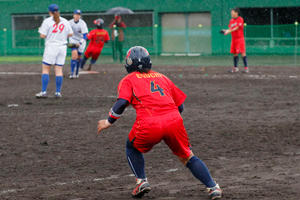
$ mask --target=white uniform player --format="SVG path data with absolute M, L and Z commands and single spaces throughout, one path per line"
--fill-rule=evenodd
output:
M 69 38 L 69 41 L 70 43 L 79 44 L 78 51 L 78 53 L 82 54 L 84 52 L 86 45 L 86 40 L 84 38 L 84 34 L 86 34 L 88 33 L 88 29 L 86 23 L 81 19 L 80 18 L 78 22 L 73 21 L 75 20 L 74 19 L 70 19 L 69 22 L 73 31 L 73 36 Z
M 65 59 L 67 50 L 67 46 L 68 40 L 67 42 L 68 35 L 73 33 L 72 29 L 69 23 L 65 18 L 59 17 L 60 21 L 59 24 L 56 24 L 52 16 L 47 18 L 43 21 L 42 25 L 39 29 L 39 33 L 43 35 L 46 35 L 45 42 L 45 48 L 43 58 L 43 62 L 44 64 L 53 65 L 63 66 L 65 63 Z
M 69 43 L 74 44 L 78 45 L 77 46 L 72 48 L 71 70 L 70 77 L 71 79 L 80 77 L 79 76 L 79 69 L 81 56 L 85 49 L 86 45 L 86 39 L 88 31 L 88 29 L 86 23 L 81 18 L 81 10 L 77 9 L 76 8 L 73 15 L 73 19 L 69 20 L 71 26 L 74 33 L 72 37 L 69 38 Z M 75 67 L 76 68 L 76 72 L 75 69 Z M 75 74 L 74 73 L 75 70 Z
M 38 98 L 47 98 L 47 88 L 49 80 L 49 76 L 50 68 L 53 64 L 55 66 L 56 84 L 56 88 L 55 97 L 61 97 L 61 89 L 63 77 L 62 67 L 65 63 L 66 54 L 67 50 L 67 41 L 68 37 L 72 36 L 73 32 L 71 27 L 68 21 L 60 16 L 59 11 L 59 7 L 55 4 L 51 4 L 48 8 L 50 17 L 46 18 L 39 29 L 40 37 L 45 39 L 45 48 L 43 56 L 42 75 L 42 91 L 35 96 Z

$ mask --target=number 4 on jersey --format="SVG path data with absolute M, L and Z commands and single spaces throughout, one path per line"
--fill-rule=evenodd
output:
M 157 92 L 159 92 L 161 96 L 164 96 L 164 91 L 157 83 L 156 86 L 154 81 L 151 81 L 151 91 L 152 93 Z

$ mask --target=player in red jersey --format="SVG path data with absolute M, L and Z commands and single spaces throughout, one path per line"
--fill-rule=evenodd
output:
M 232 19 L 230 21 L 229 25 L 229 29 L 225 30 L 222 30 L 222 34 L 223 32 L 225 36 L 231 33 L 232 38 L 231 45 L 231 49 L 230 53 L 234 55 L 233 59 L 234 61 L 234 66 L 232 70 L 229 72 L 238 72 L 239 70 L 238 66 L 239 54 L 241 54 L 243 59 L 244 67 L 244 72 L 248 74 L 249 70 L 247 63 L 246 51 L 245 47 L 244 28 L 244 22 L 243 18 L 239 16 L 240 12 L 238 8 L 235 8 L 231 10 L 231 15 Z
M 95 20 L 94 21 L 95 26 L 96 24 L 97 29 L 95 29 L 88 33 L 87 38 L 90 42 L 84 54 L 84 58 L 82 60 L 81 64 L 81 68 L 83 68 L 87 60 L 91 57 L 92 57 L 90 64 L 87 70 L 90 71 L 93 64 L 95 64 L 99 56 L 100 55 L 104 45 L 104 43 L 106 43 L 110 40 L 109 35 L 109 33 L 105 30 L 103 28 L 104 21 L 100 18 Z
M 151 150 L 153 146 L 159 143 L 163 140 L 184 165 L 189 168 L 193 175 L 207 187 L 210 199 L 220 199 L 222 195 L 222 191 L 219 186 L 212 178 L 204 162 L 194 155 L 190 148 L 189 139 L 180 114 L 183 110 L 183 106 L 186 96 L 171 80 L 162 74 L 151 70 L 152 65 L 148 51 L 144 47 L 137 46 L 131 48 L 127 53 L 125 66 L 129 74 L 120 81 L 118 88 L 118 99 L 110 111 L 108 119 L 98 121 L 98 133 L 105 129 L 110 127 L 121 115 L 127 106 L 131 104 L 136 111 L 136 121 L 129 134 L 126 146 L 126 154 L 129 165 L 136 177 L 136 186 L 132 193 L 132 197 L 141 197 L 151 190 L 149 182 L 147 180 L 144 169 L 144 159 L 143 154 Z

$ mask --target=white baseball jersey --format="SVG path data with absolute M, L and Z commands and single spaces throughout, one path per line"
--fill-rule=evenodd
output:
M 53 18 L 54 17 L 47 17 L 43 22 L 40 28 L 39 29 L 39 33 L 45 35 L 46 35 L 45 44 L 45 46 L 50 45 L 66 45 L 67 43 L 67 39 L 69 34 L 73 34 L 73 31 L 68 21 L 64 18 L 60 17 L 60 21 L 59 24 L 56 24 Z
M 81 19 L 80 18 L 78 22 L 73 21 L 75 20 L 74 19 L 70 19 L 72 20 L 69 20 L 70 25 L 73 31 L 74 32 L 72 37 L 70 37 L 70 43 L 79 43 L 83 38 L 83 34 L 87 34 L 88 33 L 88 29 L 86 23 Z

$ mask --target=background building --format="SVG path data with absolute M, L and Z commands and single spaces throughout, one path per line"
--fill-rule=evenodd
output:
M 224 54 L 228 53 L 230 42 L 230 37 L 221 35 L 218 30 L 227 27 L 230 17 L 230 9 L 234 7 L 239 7 L 246 22 L 245 30 L 247 45 L 247 52 L 259 54 L 294 54 L 299 52 L 298 45 L 298 37 L 300 33 L 298 25 L 295 21 L 300 21 L 300 1 L 292 0 L 250 0 L 162 0 L 158 1 L 148 0 L 141 1 L 103 0 L 99 1 L 89 0 L 74 0 L 71 2 L 66 0 L 54 1 L 42 1 L 34 0 L 28 1 L 13 0 L 9 1 L 1 1 L 0 4 L 2 10 L 0 18 L 0 55 L 11 55 L 42 54 L 44 45 L 37 32 L 38 28 L 45 17 L 47 17 L 47 6 L 52 3 L 57 3 L 60 7 L 62 15 L 67 18 L 71 18 L 73 10 L 80 8 L 83 12 L 83 18 L 87 21 L 89 28 L 94 28 L 92 21 L 96 18 L 100 17 L 104 18 L 106 28 L 112 20 L 113 16 L 105 14 L 105 11 L 112 7 L 121 6 L 129 8 L 136 13 L 132 15 L 124 15 L 123 18 L 128 27 L 126 31 L 125 48 L 134 45 L 142 45 L 148 48 L 152 53 L 161 54 L 193 54 L 197 55 Z M 108 44 L 104 49 L 103 54 L 111 54 L 111 48 Z

